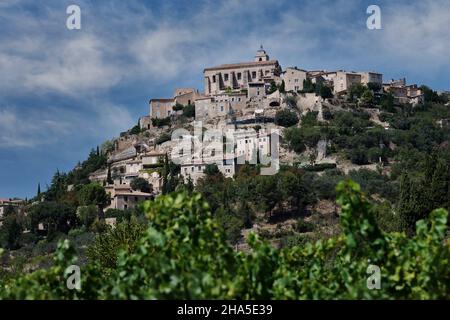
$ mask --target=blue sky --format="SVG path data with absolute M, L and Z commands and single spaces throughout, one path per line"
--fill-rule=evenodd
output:
M 85 159 L 89 150 L 134 125 L 139 117 L 148 113 L 148 99 L 169 96 L 175 87 L 196 87 L 203 90 L 202 71 L 205 66 L 250 60 L 262 43 L 272 58 L 278 59 L 283 67 L 292 66 L 308 69 L 376 70 L 383 73 L 385 79 L 406 77 L 409 83 L 427 84 L 438 90 L 450 89 L 450 34 L 448 26 L 450 15 L 450 1 L 431 0 L 417 1 L 313 1 L 271 0 L 186 1 L 54 0 L 0 0 L 0 197 L 32 197 L 36 192 L 38 181 L 44 188 L 56 170 L 68 171 L 80 160 Z M 380 5 L 382 17 L 382 30 L 367 30 L 366 25 L 366 8 L 371 4 Z M 71 3 L 81 6 L 82 30 L 68 30 L 65 25 L 67 17 L 66 9 Z

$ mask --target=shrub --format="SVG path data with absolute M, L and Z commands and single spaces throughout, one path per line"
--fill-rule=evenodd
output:
M 86 227 L 86 229 L 89 229 L 98 217 L 99 210 L 97 206 L 93 205 L 88 205 L 90 206 L 79 206 L 77 214 L 78 212 L 79 219 L 82 225 Z
M 170 134 L 164 133 L 160 135 L 156 141 L 157 146 L 158 145 L 171 140 L 171 136 L 169 135 Z
M 134 252 L 138 241 L 144 234 L 145 226 L 132 220 L 129 222 L 118 223 L 114 229 L 109 227 L 107 231 L 101 234 L 96 237 L 93 244 L 87 249 L 87 255 L 90 261 L 100 264 L 103 268 L 112 269 L 117 266 L 117 260 L 119 252 L 123 250 L 128 253 Z
M 297 114 L 288 110 L 284 109 L 286 110 L 281 110 L 276 113 L 275 118 L 275 124 L 285 127 L 288 127 L 293 126 L 297 124 L 299 120 Z
M 194 118 L 195 116 L 195 105 L 188 105 L 184 107 L 183 111 L 183 115 L 188 118 Z
M 157 118 L 153 118 L 151 119 L 153 127 L 162 127 L 170 124 L 171 122 L 170 116 L 165 118 L 161 118 L 163 119 Z
M 313 231 L 314 229 L 314 224 L 313 224 L 302 219 L 297 220 L 297 224 L 295 226 L 296 231 L 300 233 L 304 233 Z
M 134 126 L 132 129 L 131 129 L 129 133 L 132 135 L 136 135 L 140 133 L 141 133 L 141 129 L 139 125 Z
M 366 199 L 358 185 L 350 181 L 339 183 L 337 203 L 341 206 L 341 222 L 342 232 L 340 236 L 314 242 L 307 241 L 302 245 L 289 248 L 277 249 L 252 234 L 248 235 L 249 252 L 235 252 L 212 217 L 208 204 L 197 193 L 190 197 L 183 193 L 158 197 L 154 202 L 147 202 L 145 208 L 150 222 L 143 235 L 134 237 L 119 253 L 108 245 L 108 249 L 98 251 L 99 255 L 110 257 L 104 262 L 112 267 L 109 272 L 92 263 L 84 266 L 81 290 L 67 290 L 64 271 L 67 266 L 75 263 L 74 252 L 68 241 L 61 241 L 56 252 L 54 266 L 46 270 L 41 270 L 0 283 L 0 299 L 199 299 L 448 299 L 450 294 L 450 270 L 447 265 L 450 258 L 450 244 L 446 239 L 448 213 L 442 209 L 434 210 L 428 219 L 417 221 L 415 236 L 409 237 L 402 233 L 386 233 L 380 230 L 373 213 L 374 208 Z M 381 266 L 381 288 L 377 290 L 367 290 L 368 265 Z M 129 239 L 129 233 L 125 232 L 117 239 Z

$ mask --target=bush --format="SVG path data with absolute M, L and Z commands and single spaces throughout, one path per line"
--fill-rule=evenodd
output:
M 195 116 L 195 105 L 188 105 L 184 107 L 183 112 L 183 116 L 187 117 L 188 118 L 194 118 Z
M 93 244 L 87 249 L 87 255 L 90 261 L 100 264 L 103 267 L 107 269 L 114 269 L 117 265 L 117 260 L 119 252 L 123 250 L 128 253 L 132 253 L 135 251 L 138 240 L 144 235 L 145 226 L 132 220 L 132 221 L 117 224 L 115 228 L 111 228 L 109 227 L 107 231 L 101 234 L 96 237 Z
M 319 164 L 303 166 L 302 168 L 307 171 L 317 172 L 322 171 L 329 169 L 335 169 L 336 167 L 336 163 L 317 163 Z
M 153 187 L 152 186 L 146 179 L 139 177 L 137 178 L 135 178 L 132 180 L 130 185 L 132 189 L 136 191 L 137 190 L 142 191 L 140 192 L 150 193 L 153 191 Z
M 161 127 L 165 126 L 170 125 L 171 121 L 170 117 L 165 117 L 167 118 L 161 118 L 163 119 L 157 118 L 153 118 L 151 119 L 153 127 Z
M 302 126 L 316 126 L 318 125 L 317 118 L 318 112 L 316 111 L 312 111 L 307 113 L 301 118 L 301 122 Z
M 79 206 L 77 214 L 78 212 L 79 219 L 82 225 L 87 229 L 89 229 L 98 217 L 99 210 L 97 206 L 93 205 L 88 205 L 90 206 Z
M 174 106 L 173 105 L 173 110 L 176 111 L 178 111 L 183 110 L 184 106 L 178 103 Z
M 140 133 L 141 133 L 141 129 L 139 125 L 134 126 L 132 129 L 131 129 L 129 133 L 132 135 L 136 135 Z
M 156 141 L 156 144 L 159 145 L 163 143 L 171 140 L 171 136 L 169 134 L 165 133 L 164 133 L 160 135 Z
M 275 124 L 285 127 L 288 127 L 293 126 L 297 124 L 299 120 L 297 114 L 288 110 L 284 109 L 286 110 L 281 110 L 276 113 L 275 118 Z
M 297 224 L 295 226 L 296 231 L 300 233 L 304 233 L 313 231 L 314 229 L 314 224 L 313 224 L 302 219 L 297 220 Z
M 154 202 L 147 202 L 145 208 L 150 222 L 143 235 L 130 238 L 128 231 L 113 239 L 131 239 L 117 242 L 123 249 L 119 253 L 106 241 L 107 248 L 98 250 L 99 259 L 105 258 L 105 264 L 111 267 L 107 273 L 95 263 L 84 266 L 81 290 L 67 290 L 64 271 L 67 266 L 75 263 L 74 250 L 68 241 L 60 241 L 54 260 L 54 266 L 47 270 L 42 270 L 0 283 L 0 298 L 7 299 L 226 299 L 448 299 L 450 295 L 450 270 L 447 265 L 450 258 L 450 244 L 446 239 L 448 213 L 442 209 L 434 210 L 428 219 L 417 222 L 415 236 L 409 237 L 401 233 L 386 233 L 381 231 L 373 214 L 374 208 L 366 199 L 358 185 L 350 181 L 339 183 L 337 203 L 341 206 L 341 222 L 342 232 L 340 236 L 314 242 L 307 241 L 302 245 L 289 248 L 277 249 L 252 234 L 248 235 L 249 252 L 235 252 L 212 217 L 208 204 L 197 193 L 190 197 L 183 193 L 158 197 Z M 382 284 L 379 290 L 367 290 L 368 265 L 382 266 L 380 280 Z

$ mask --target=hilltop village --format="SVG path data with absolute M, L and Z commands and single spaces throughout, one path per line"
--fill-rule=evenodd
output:
M 159 194 L 163 185 L 163 178 L 160 173 L 166 156 L 169 160 L 179 140 L 172 141 L 171 134 L 175 128 L 183 128 L 192 133 L 193 127 L 191 120 L 202 123 L 203 128 L 219 130 L 225 132 L 232 128 L 234 141 L 231 154 L 210 155 L 204 151 L 200 157 L 193 158 L 184 157 L 180 164 L 181 168 L 180 174 L 185 181 L 189 179 L 195 184 L 204 174 L 207 164 L 216 163 L 223 176 L 232 178 L 242 163 L 252 163 L 256 157 L 256 153 L 270 155 L 271 130 L 278 129 L 282 137 L 284 127 L 277 119 L 277 112 L 288 110 L 300 118 L 310 112 L 317 113 L 317 121 L 327 121 L 326 116 L 330 111 L 342 109 L 348 100 L 352 89 L 370 88 L 367 105 L 390 92 L 396 103 L 417 105 L 423 102 L 424 94 L 416 84 L 407 84 L 405 79 L 383 82 L 383 75 L 377 72 L 365 71 L 347 71 L 305 70 L 295 67 L 282 68 L 278 60 L 271 59 L 262 45 L 254 57 L 253 61 L 221 65 L 205 68 L 203 72 L 204 88 L 203 93 L 194 88 L 175 88 L 172 97 L 160 98 L 152 98 L 149 102 L 149 114 L 139 119 L 139 125 L 128 132 L 122 133 L 120 138 L 113 140 L 108 151 L 108 167 L 93 172 L 89 177 L 91 181 L 103 183 L 111 196 L 110 208 L 125 209 L 133 207 L 139 202 Z M 347 164 L 334 157 L 327 157 L 327 141 L 321 140 L 317 144 L 314 164 L 325 163 L 338 166 Z M 130 185 L 131 181 L 138 177 L 147 180 L 152 186 L 152 194 L 133 190 Z M 280 164 L 292 164 L 299 161 L 298 156 L 280 144 Z M 379 119 L 379 109 L 369 109 L 372 119 L 387 129 L 389 124 Z M 302 160 L 306 164 L 310 163 L 310 156 Z
M 0 199 L 0 245 L 9 250 L 0 260 L 8 274 L 15 271 L 12 265 L 27 272 L 48 266 L 59 239 L 69 239 L 75 243 L 82 261 L 101 261 L 104 257 L 93 248 L 104 246 L 114 256 L 117 252 L 116 241 L 108 237 L 138 236 L 148 221 L 145 210 L 171 197 L 201 195 L 208 207 L 212 216 L 236 250 L 248 251 L 249 236 L 254 233 L 274 247 L 302 246 L 307 242 L 342 235 L 336 187 L 341 181 L 354 180 L 374 205 L 377 223 L 383 231 L 412 233 L 417 221 L 425 217 L 435 208 L 450 208 L 450 148 L 450 92 L 436 92 L 425 85 L 408 84 L 405 78 L 386 81 L 380 73 L 372 71 L 308 70 L 293 66 L 284 68 L 261 47 L 250 61 L 209 67 L 203 70 L 204 88 L 174 88 L 172 97 L 151 97 L 147 110 L 130 129 L 92 149 L 88 157 L 66 173 L 57 171 L 44 191 L 39 184 L 36 196 L 31 199 Z M 193 210 L 189 212 L 196 219 L 200 219 Z M 109 266 L 114 257 L 104 263 Z

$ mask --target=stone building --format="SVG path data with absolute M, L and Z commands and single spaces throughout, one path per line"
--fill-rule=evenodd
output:
M 135 208 L 139 203 L 143 201 L 149 200 L 154 196 L 151 194 L 132 190 L 128 184 L 123 185 L 112 185 L 105 187 L 105 191 L 110 194 L 111 201 L 108 207 L 104 209 L 114 209 L 123 210 Z
M 195 101 L 195 116 L 196 120 L 201 120 L 211 118 L 223 117 L 234 114 L 240 114 L 246 105 L 247 97 L 247 93 L 233 92 L 231 93 L 227 93 L 204 97 L 200 98 Z
M 392 80 L 388 83 L 383 84 L 383 88 L 385 92 L 389 92 L 394 96 L 395 102 L 404 104 L 408 103 L 414 106 L 419 104 L 424 103 L 424 96 L 423 92 L 417 84 L 407 85 L 405 78 L 398 80 Z
M 151 99 L 149 103 L 150 107 L 150 117 L 153 118 L 165 118 L 170 116 L 174 113 L 173 106 L 175 106 L 176 102 L 174 98 L 170 98 L 172 99 Z
M 269 56 L 263 48 L 257 51 L 254 61 L 231 64 L 225 64 L 204 69 L 205 95 L 209 95 L 220 94 L 228 91 L 237 90 L 248 90 L 251 83 L 257 83 L 269 85 L 271 81 L 279 80 L 281 73 L 281 68 L 277 60 L 270 60 Z
M 290 91 L 296 92 L 302 90 L 303 90 L 303 81 L 306 80 L 307 76 L 307 71 L 305 70 L 299 69 L 296 67 L 288 67 L 284 72 L 283 70 L 282 77 L 283 78 L 285 85 L 285 91 L 289 92 Z
M 361 76 L 361 83 L 366 85 L 369 83 L 375 83 L 380 85 L 380 87 L 382 86 L 383 82 L 383 75 L 379 73 L 373 72 L 359 72 L 359 73 Z

